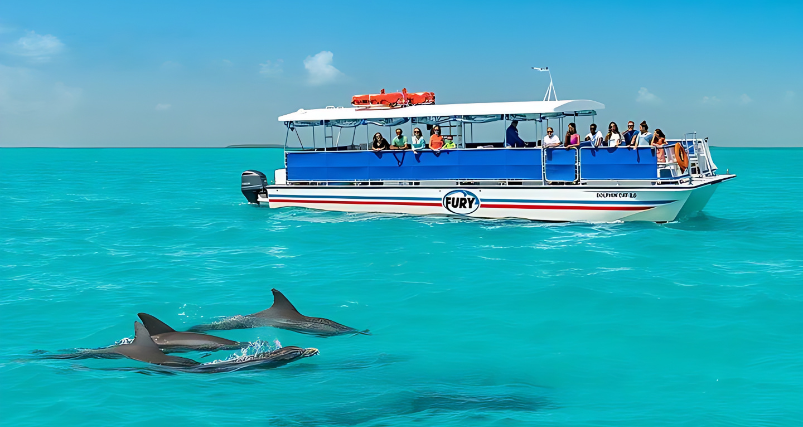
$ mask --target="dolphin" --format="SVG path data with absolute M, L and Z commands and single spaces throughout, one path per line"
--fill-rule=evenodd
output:
M 171 367 L 199 365 L 199 362 L 186 358 L 173 356 L 169 356 L 162 352 L 157 345 L 152 339 L 148 330 L 140 322 L 135 322 L 135 337 L 132 343 L 126 344 L 114 345 L 109 347 L 98 349 L 86 349 L 79 352 L 68 354 L 44 354 L 41 358 L 54 359 L 119 358 L 124 357 L 148 363 Z
M 182 371 L 194 373 L 213 373 L 255 369 L 270 369 L 279 367 L 306 357 L 310 357 L 319 354 L 319 350 L 315 348 L 304 348 L 293 346 L 288 346 L 266 353 L 262 353 L 251 356 L 242 356 L 235 359 L 207 363 L 194 366 L 189 366 L 174 368 Z
M 243 343 L 209 335 L 189 332 L 178 332 L 155 317 L 145 313 L 138 313 L 138 315 L 153 340 L 163 352 L 168 353 L 191 351 L 237 350 L 247 347 L 250 343 Z
M 87 359 L 91 358 L 112 359 L 126 357 L 144 362 L 167 366 L 190 366 L 200 364 L 193 360 L 181 357 L 167 356 L 152 339 L 147 328 L 139 322 L 135 322 L 135 338 L 131 343 L 125 344 L 114 345 L 102 348 L 92 349 L 76 349 L 73 353 L 53 354 L 49 354 L 38 350 L 33 353 L 40 354 L 40 358 L 47 359 Z
M 227 330 L 269 326 L 289 330 L 296 332 L 324 337 L 346 334 L 357 334 L 370 335 L 368 330 L 361 331 L 324 318 L 309 317 L 301 314 L 280 291 L 273 289 L 274 303 L 269 309 L 244 316 L 238 315 L 210 324 L 197 325 L 189 329 L 190 332 L 203 332 L 211 330 Z

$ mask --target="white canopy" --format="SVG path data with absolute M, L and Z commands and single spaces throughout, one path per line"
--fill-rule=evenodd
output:
M 585 111 L 594 111 L 604 109 L 604 104 L 589 100 L 569 100 L 565 101 L 538 101 L 456 104 L 432 105 L 420 105 L 398 108 L 366 108 L 342 107 L 307 110 L 301 109 L 296 112 L 281 116 L 277 119 L 282 122 L 298 121 L 347 120 L 426 117 L 447 116 L 476 116 L 509 114 L 530 115 L 564 113 L 570 113 Z

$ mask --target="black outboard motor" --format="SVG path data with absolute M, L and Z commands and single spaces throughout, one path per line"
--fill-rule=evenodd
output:
M 265 175 L 259 171 L 249 170 L 242 173 L 241 180 L 241 191 L 248 201 L 250 203 L 254 203 L 259 205 L 258 196 L 260 192 L 266 191 L 267 187 L 267 180 Z

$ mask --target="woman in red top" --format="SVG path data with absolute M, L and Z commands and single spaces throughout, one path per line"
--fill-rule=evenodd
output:
M 429 144 L 429 148 L 437 151 L 444 147 L 444 139 L 441 135 L 440 127 L 436 125 L 432 128 L 433 133 L 430 138 Z

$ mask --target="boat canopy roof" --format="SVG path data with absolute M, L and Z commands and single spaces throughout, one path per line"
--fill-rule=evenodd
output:
M 322 109 L 307 110 L 303 109 L 278 117 L 279 122 L 304 122 L 311 123 L 324 121 L 394 119 L 438 117 L 483 117 L 498 116 L 509 115 L 513 116 L 518 120 L 539 120 L 543 118 L 596 115 L 596 110 L 604 109 L 604 104 L 589 100 L 567 100 L 565 101 L 539 101 L 480 103 L 430 105 L 417 105 L 399 108 L 329 107 Z

